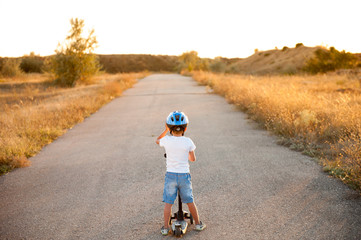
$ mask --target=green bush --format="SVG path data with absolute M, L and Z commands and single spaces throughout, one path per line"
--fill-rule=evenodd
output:
M 40 56 L 36 56 L 34 53 L 30 53 L 30 55 L 28 56 L 24 56 L 21 61 L 20 68 L 26 73 L 41 73 L 43 69 L 44 62 L 42 58 Z
M 226 71 L 227 65 L 220 57 L 218 57 L 211 63 L 210 63 L 209 67 L 212 72 L 220 73 L 224 73 Z
M 289 49 L 287 46 L 284 46 L 282 49 L 282 51 L 285 51 Z
M 22 73 L 21 69 L 20 68 L 20 61 L 19 59 L 11 58 L 7 58 L 3 60 L 2 65 L 0 71 L 0 75 L 2 75 L 4 77 L 16 77 L 21 75 Z
M 84 20 L 80 20 L 76 19 L 71 19 L 71 24 L 72 28 L 69 35 L 66 39 L 67 41 L 64 45 L 64 47 L 59 45 L 58 49 L 56 51 L 56 55 L 51 59 L 50 68 L 56 77 L 56 84 L 63 86 L 74 86 L 78 82 L 87 82 L 91 76 L 95 75 L 100 69 L 98 59 L 96 55 L 92 53 L 97 43 L 96 37 L 93 35 L 95 30 L 92 30 L 87 38 L 82 38 L 82 33 L 84 25 Z
M 61 53 L 58 53 L 53 57 L 52 62 L 53 73 L 57 76 L 55 83 L 61 86 L 69 87 L 74 86 L 77 82 L 81 82 L 85 83 L 89 78 L 97 73 L 99 69 L 99 66 L 97 60 L 97 56 L 92 54 L 85 54 L 82 56 L 73 55 L 69 55 Z
M 329 71 L 333 71 L 339 69 L 348 69 L 356 67 L 358 62 L 356 57 L 352 54 L 348 52 L 342 51 L 341 52 L 337 50 L 332 46 L 329 50 L 321 48 L 316 50 L 314 54 L 314 57 L 308 60 L 304 68 L 304 71 L 315 74 L 318 73 L 324 73 Z
M 296 48 L 298 48 L 304 46 L 303 43 L 297 43 L 295 47 Z

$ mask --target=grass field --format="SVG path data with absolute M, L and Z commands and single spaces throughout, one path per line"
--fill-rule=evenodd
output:
M 145 77 L 148 73 L 130 73 L 126 74 L 104 74 L 94 77 L 93 84 L 89 85 L 78 86 L 73 88 L 63 88 L 55 87 L 49 80 L 50 76 L 43 74 L 36 74 L 24 75 L 18 78 L 12 79 L 1 79 L 0 86 L 0 175 L 16 168 L 30 165 L 29 157 L 33 156 L 41 150 L 41 148 L 63 134 L 70 128 L 95 112 L 102 106 L 116 97 L 121 95 L 122 91 L 133 86 L 137 79 Z
M 354 188 L 361 189 L 361 83 L 359 76 L 328 74 L 330 75 L 308 76 L 250 76 L 217 74 L 201 72 L 194 72 L 192 77 L 201 84 L 206 85 L 216 93 L 222 95 L 230 102 L 236 105 L 248 114 L 250 118 L 256 121 L 267 129 L 280 136 L 280 143 L 311 156 L 320 159 L 320 163 L 324 165 L 324 170 L 341 179 Z

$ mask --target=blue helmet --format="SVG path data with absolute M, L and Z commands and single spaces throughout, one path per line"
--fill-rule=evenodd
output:
M 167 118 L 166 123 L 168 127 L 169 127 L 172 132 L 172 130 L 176 130 L 178 131 L 183 130 L 187 127 L 188 123 L 189 123 L 188 118 L 183 112 L 177 111 L 173 111 L 175 112 L 171 112 Z

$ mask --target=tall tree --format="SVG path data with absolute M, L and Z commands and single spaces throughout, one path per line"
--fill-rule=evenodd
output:
M 97 45 L 97 41 L 94 35 L 94 29 L 91 30 L 88 37 L 84 38 L 82 35 L 84 26 L 84 20 L 76 18 L 70 20 L 71 26 L 70 34 L 66 38 L 64 45 L 59 44 L 57 49 L 55 50 L 56 54 L 51 60 L 51 69 L 56 77 L 56 83 L 62 86 L 74 86 L 78 82 L 87 82 L 88 79 L 99 71 L 100 67 L 97 56 L 93 52 Z

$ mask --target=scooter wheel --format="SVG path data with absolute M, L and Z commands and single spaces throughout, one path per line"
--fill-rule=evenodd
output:
M 180 237 L 182 234 L 181 227 L 177 227 L 176 226 L 175 231 L 174 233 L 176 237 Z

